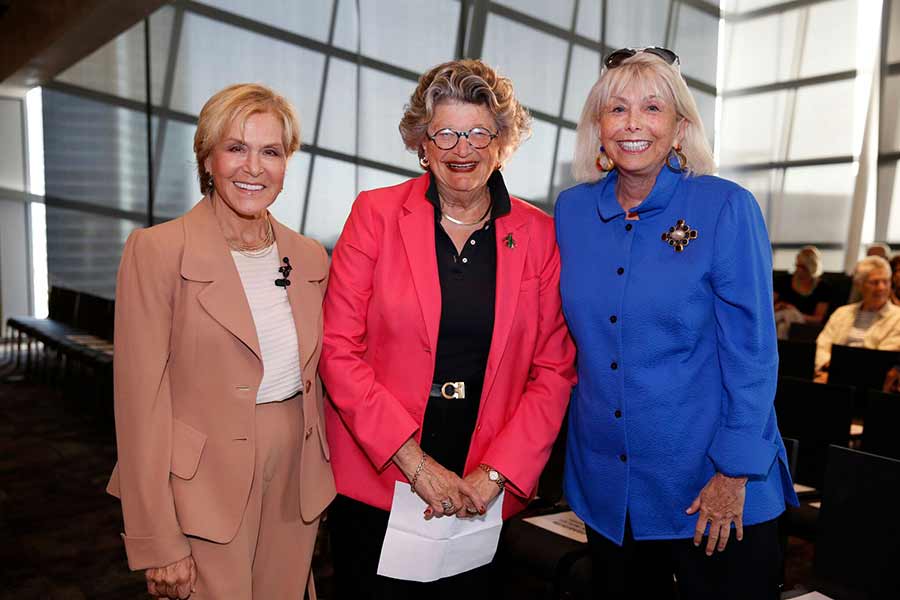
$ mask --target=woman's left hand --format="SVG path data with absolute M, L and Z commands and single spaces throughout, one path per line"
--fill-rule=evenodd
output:
M 488 477 L 488 473 L 479 467 L 464 477 L 464 481 L 472 485 L 484 500 L 486 505 L 491 503 L 499 494 L 501 490 L 497 483 L 492 481 Z M 463 506 L 455 515 L 460 518 L 473 518 L 481 515 L 470 506 Z
M 743 540 L 743 527 L 742 518 L 745 496 L 746 477 L 729 477 L 717 472 L 707 483 L 686 511 L 690 515 L 700 512 L 693 539 L 695 546 L 699 546 L 708 522 L 709 524 L 709 534 L 705 552 L 710 557 L 716 549 L 721 552 L 726 548 L 731 532 L 731 524 L 735 526 L 736 540 Z

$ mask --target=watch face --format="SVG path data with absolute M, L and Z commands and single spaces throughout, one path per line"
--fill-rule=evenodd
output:
M 500 477 L 498 472 L 494 470 L 490 470 L 488 474 L 489 474 L 489 478 L 490 480 L 495 482 L 499 480 L 499 476 Z

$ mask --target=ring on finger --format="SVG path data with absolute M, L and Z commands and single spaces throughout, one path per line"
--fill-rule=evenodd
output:
M 452 500 L 448 498 L 441 500 L 441 504 L 444 514 L 450 514 L 456 512 L 454 504 Z
M 472 515 L 479 514 L 479 512 L 477 509 L 470 507 L 466 507 L 466 512 L 469 514 L 474 514 Z

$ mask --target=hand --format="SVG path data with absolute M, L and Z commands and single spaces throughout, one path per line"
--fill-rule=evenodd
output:
M 175 600 L 186 600 L 193 593 L 197 578 L 197 572 L 196 565 L 192 556 L 188 556 L 164 567 L 146 569 L 145 574 L 148 593 L 153 596 L 161 598 L 169 598 Z
M 501 490 L 497 483 L 490 480 L 487 472 L 479 468 L 477 468 L 464 477 L 464 481 L 470 484 L 481 496 L 485 500 L 485 504 L 490 504 L 499 494 Z M 456 516 L 460 518 L 472 518 L 484 514 L 484 511 L 478 511 L 476 507 L 467 504 L 456 513 Z
M 738 541 L 743 540 L 743 531 L 742 516 L 745 498 L 746 477 L 729 477 L 717 472 L 707 483 L 686 511 L 689 516 L 700 511 L 693 539 L 695 546 L 699 546 L 708 523 L 709 523 L 709 533 L 706 551 L 707 556 L 711 556 L 715 550 L 722 551 L 726 548 L 730 535 L 732 522 L 735 526 L 736 537 Z
M 422 459 L 423 452 L 414 439 L 410 438 L 398 451 L 392 459 L 411 482 L 415 478 L 415 493 L 429 505 L 425 512 L 425 519 L 452 515 L 468 506 L 473 508 L 483 514 L 486 510 L 486 505 L 480 494 L 467 482 L 435 461 L 431 457 L 427 457 L 416 478 L 415 473 Z M 451 500 L 453 512 L 446 513 L 441 503 L 446 500 Z

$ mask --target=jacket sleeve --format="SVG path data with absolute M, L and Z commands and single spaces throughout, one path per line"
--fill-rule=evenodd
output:
M 418 425 L 396 397 L 378 381 L 376 372 L 364 357 L 368 349 L 367 319 L 369 304 L 372 297 L 374 273 L 379 254 L 379 236 L 376 232 L 377 220 L 364 191 L 356 200 L 340 237 L 333 251 L 329 282 L 323 307 L 324 321 L 323 350 L 319 369 L 329 396 L 341 419 L 376 469 L 382 470 L 388 466 L 394 454 L 418 429 Z
M 708 450 L 708 455 L 719 472 L 729 476 L 764 477 L 772 465 L 778 449 L 775 443 L 763 437 L 763 431 L 771 415 L 777 379 L 778 356 L 773 306 L 771 249 L 762 215 L 754 198 L 748 191 L 742 189 L 731 194 L 720 213 L 715 234 L 713 263 L 711 275 L 716 323 L 717 346 L 724 394 L 721 421 Z
M 148 230 L 135 230 L 127 240 L 118 273 L 115 315 L 114 364 L 114 399 L 118 454 L 119 489 L 125 526 L 124 540 L 130 568 L 134 570 L 165 566 L 191 554 L 189 544 L 178 523 L 169 479 L 172 441 L 172 401 L 167 371 L 172 325 L 174 288 L 179 278 L 165 268 L 167 250 L 154 240 Z
M 823 329 L 819 334 L 816 341 L 815 369 L 818 370 L 830 362 L 831 352 L 832 345 L 835 343 L 839 321 L 843 318 L 844 307 L 839 307 L 831 316 Z
M 576 383 L 575 360 L 575 348 L 563 316 L 559 286 L 560 276 L 560 257 L 552 225 L 548 224 L 545 247 L 541 249 L 544 259 L 539 282 L 539 310 L 535 317 L 538 326 L 537 344 L 530 367 L 528 379 L 519 404 L 509 420 L 493 439 L 482 459 L 483 463 L 490 465 L 508 479 L 511 491 L 527 498 L 532 496 L 557 436 L 568 405 L 572 387 Z

